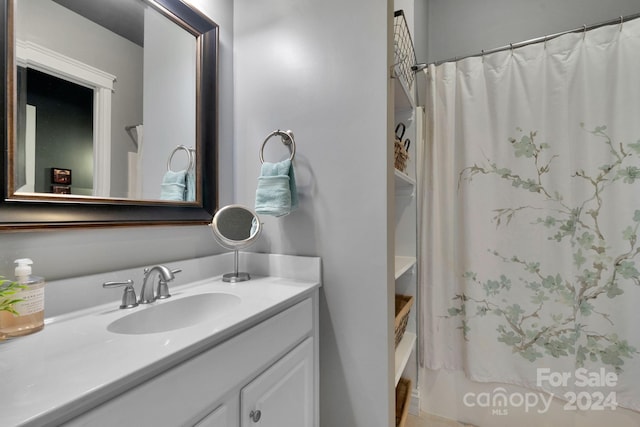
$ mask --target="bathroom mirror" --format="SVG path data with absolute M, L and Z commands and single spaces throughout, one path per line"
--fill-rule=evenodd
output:
M 216 108 L 218 27 L 209 18 L 179 0 L 28 0 L 0 0 L 2 25 L 2 70 L 5 83 L 2 88 L 4 156 L 4 167 L 1 179 L 0 229 L 129 225 L 206 224 L 210 222 L 217 203 L 216 150 L 217 119 Z M 180 200 L 164 198 L 162 184 L 169 170 L 188 173 L 191 197 Z M 43 94 L 63 94 L 64 99 L 51 101 L 52 108 L 38 103 Z M 31 88 L 44 87 L 34 96 L 27 91 Z M 71 107 L 62 114 L 62 105 Z
M 239 282 L 249 280 L 250 276 L 248 273 L 238 272 L 238 250 L 248 247 L 256 241 L 260 235 L 262 230 L 262 225 L 256 213 L 250 209 L 240 205 L 228 205 L 217 211 L 212 220 L 211 225 L 215 238 L 223 247 L 234 250 L 234 273 L 223 274 L 223 281 L 228 282 Z

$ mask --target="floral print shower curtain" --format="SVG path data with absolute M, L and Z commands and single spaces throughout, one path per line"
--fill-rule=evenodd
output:
M 474 381 L 517 384 L 595 409 L 596 404 L 609 410 L 618 405 L 640 411 L 640 176 L 640 19 L 578 33 L 573 33 L 532 45 L 434 66 L 427 69 L 427 161 L 422 180 L 425 186 L 423 251 L 425 362 L 430 369 L 461 369 Z

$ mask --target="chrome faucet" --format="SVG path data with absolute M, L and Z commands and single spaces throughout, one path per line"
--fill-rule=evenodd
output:
M 163 265 L 157 265 L 152 267 L 144 269 L 144 275 L 142 287 L 140 292 L 139 303 L 142 304 L 152 303 L 157 299 L 163 299 L 168 298 L 171 296 L 168 291 L 168 287 L 167 283 L 171 281 L 175 278 L 175 274 L 183 270 L 179 269 L 171 270 Z M 155 293 L 152 285 L 147 286 L 148 279 L 149 279 L 154 271 L 159 272 L 159 277 L 157 289 Z

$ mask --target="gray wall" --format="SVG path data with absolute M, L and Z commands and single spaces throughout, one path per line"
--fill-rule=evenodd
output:
M 428 20 L 427 29 L 428 45 L 427 62 L 442 60 L 477 53 L 506 45 L 609 20 L 622 16 L 640 12 L 640 5 L 637 0 L 483 0 L 415 0 L 422 3 L 428 1 L 428 11 L 424 12 L 423 17 Z
M 161 197 L 163 177 L 167 171 L 167 164 L 172 153 L 178 145 L 184 144 L 191 148 L 196 138 L 196 130 L 194 124 L 196 113 L 196 46 L 191 35 L 155 10 L 147 9 L 145 13 L 144 76 L 143 112 L 144 134 L 142 148 L 139 153 L 142 168 L 138 173 L 142 182 L 142 199 L 157 199 Z M 183 151 L 171 157 L 171 170 L 178 171 L 188 168 L 188 163 L 184 161 L 187 157 Z
M 295 169 L 300 199 L 300 209 L 283 218 L 264 217 L 265 233 L 257 246 L 260 251 L 300 255 L 322 256 L 323 270 L 320 310 L 320 425 L 328 427 L 385 427 L 392 424 L 391 394 L 393 389 L 387 369 L 391 360 L 389 334 L 389 291 L 387 283 L 387 133 L 387 2 L 364 0 L 236 0 L 234 41 L 236 186 L 237 202 L 253 206 L 259 169 L 259 149 L 267 134 L 278 128 L 293 130 L 297 144 Z M 277 161 L 289 154 L 277 137 L 268 142 L 269 161 Z

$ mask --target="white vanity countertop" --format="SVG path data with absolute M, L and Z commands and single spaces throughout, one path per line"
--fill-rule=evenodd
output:
M 81 407 L 98 404 L 190 357 L 262 321 L 292 304 L 303 299 L 320 286 L 319 280 L 290 279 L 278 277 L 253 277 L 250 281 L 233 284 L 221 282 L 221 275 L 211 278 L 171 288 L 172 297 L 146 306 L 142 305 L 132 309 L 118 309 L 118 301 L 48 319 L 44 329 L 34 334 L 0 343 L 0 422 L 3 426 L 26 425 L 43 425 L 66 419 L 70 414 L 79 415 Z M 137 310 L 145 310 L 151 305 L 167 303 L 186 296 L 209 292 L 223 292 L 239 296 L 243 301 L 231 310 L 211 321 L 167 332 L 136 335 L 117 334 L 107 330 L 108 324 Z

